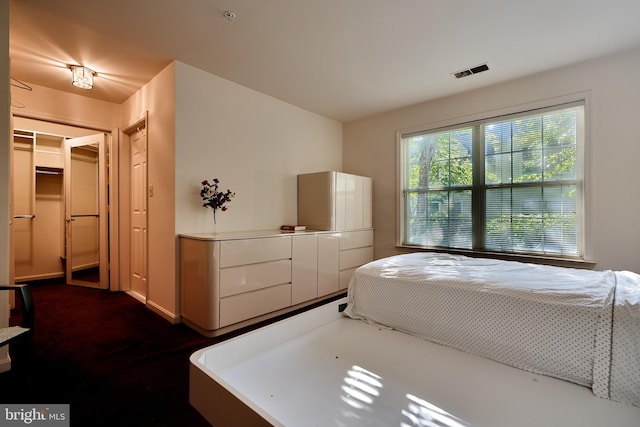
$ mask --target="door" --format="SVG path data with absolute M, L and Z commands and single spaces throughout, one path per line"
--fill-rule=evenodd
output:
M 66 283 L 70 284 L 103 289 L 108 289 L 108 243 L 107 192 L 106 135 L 104 133 L 65 140 L 65 269 Z
M 142 127 L 137 129 L 129 135 L 130 145 L 131 166 L 130 175 L 131 179 L 130 192 L 130 246 L 131 255 L 130 268 L 130 290 L 139 298 L 145 301 L 147 294 L 147 145 L 146 128 Z

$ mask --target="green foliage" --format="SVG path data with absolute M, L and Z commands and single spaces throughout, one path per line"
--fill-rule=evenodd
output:
M 545 252 L 564 252 L 557 248 L 559 239 L 557 235 L 562 234 L 562 244 L 566 251 L 575 251 L 576 247 L 575 222 L 575 214 L 546 213 L 541 215 L 525 214 L 503 215 L 486 222 L 486 246 L 490 249 L 498 249 L 512 251 Z
M 449 132 L 412 137 L 408 143 L 408 174 L 407 179 L 408 187 L 414 189 L 422 189 L 442 187 L 467 186 L 472 185 L 473 168 L 470 148 L 465 146 L 463 141 L 467 140 L 470 147 L 471 135 L 471 128 Z
M 485 125 L 485 145 L 487 153 L 487 160 L 485 168 L 485 180 L 489 183 L 519 183 L 561 180 L 575 177 L 576 134 L 576 114 L 574 110 L 555 112 L 551 114 Z

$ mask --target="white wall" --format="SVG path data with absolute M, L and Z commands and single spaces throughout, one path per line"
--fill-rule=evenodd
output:
M 148 198 L 147 235 L 148 242 L 147 303 L 149 307 L 170 320 L 176 320 L 179 315 L 177 308 L 177 276 L 174 209 L 175 201 L 175 147 L 176 143 L 175 128 L 175 66 L 173 62 L 163 70 L 142 88 L 126 101 L 122 105 L 119 123 L 121 130 L 132 125 L 148 115 L 147 132 L 148 145 L 147 152 L 147 185 L 153 188 L 153 196 Z M 129 232 L 128 179 L 129 149 L 124 139 L 120 145 L 120 173 L 122 178 L 120 204 L 120 226 L 121 230 L 120 257 L 121 275 L 123 283 L 129 283 L 128 272 L 129 249 L 127 244 Z
M 587 256 L 597 263 L 597 269 L 625 269 L 640 272 L 640 192 L 637 187 L 640 183 L 640 133 L 636 130 L 640 116 L 640 86 L 637 79 L 640 72 L 640 48 L 449 97 L 419 104 L 355 121 L 344 125 L 344 171 L 372 176 L 374 184 L 374 197 L 375 257 L 379 258 L 399 253 L 395 246 L 396 240 L 397 204 L 396 131 L 423 125 L 456 119 L 581 92 L 590 92 L 591 114 L 587 119 L 590 133 L 589 145 L 591 162 L 586 172 L 590 184 L 587 232 Z
M 342 170 L 342 127 L 340 123 L 301 109 L 216 76 L 178 62 L 176 68 L 176 233 L 212 232 L 213 224 L 211 209 L 203 207 L 199 194 L 202 180 L 217 178 L 221 181 L 222 190 L 230 189 L 236 193 L 227 211 L 218 214 L 217 231 L 277 229 L 284 223 L 295 223 L 297 216 L 297 174 L 327 170 Z

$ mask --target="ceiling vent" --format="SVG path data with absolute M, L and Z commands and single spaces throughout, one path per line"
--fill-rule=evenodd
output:
M 459 79 L 460 78 L 483 72 L 489 70 L 487 63 L 485 63 L 471 68 L 462 70 L 452 73 L 454 77 Z

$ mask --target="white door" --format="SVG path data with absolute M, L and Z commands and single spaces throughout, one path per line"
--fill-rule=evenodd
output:
M 130 204 L 130 245 L 130 291 L 136 293 L 138 297 L 145 299 L 147 295 L 147 147 L 146 128 L 141 128 L 130 134 L 131 166 L 130 175 L 131 179 L 130 190 L 131 199 Z
M 67 284 L 78 285 L 104 289 L 108 289 L 108 227 L 106 143 L 106 135 L 103 133 L 65 140 L 65 168 L 64 172 L 65 188 L 65 274 Z

